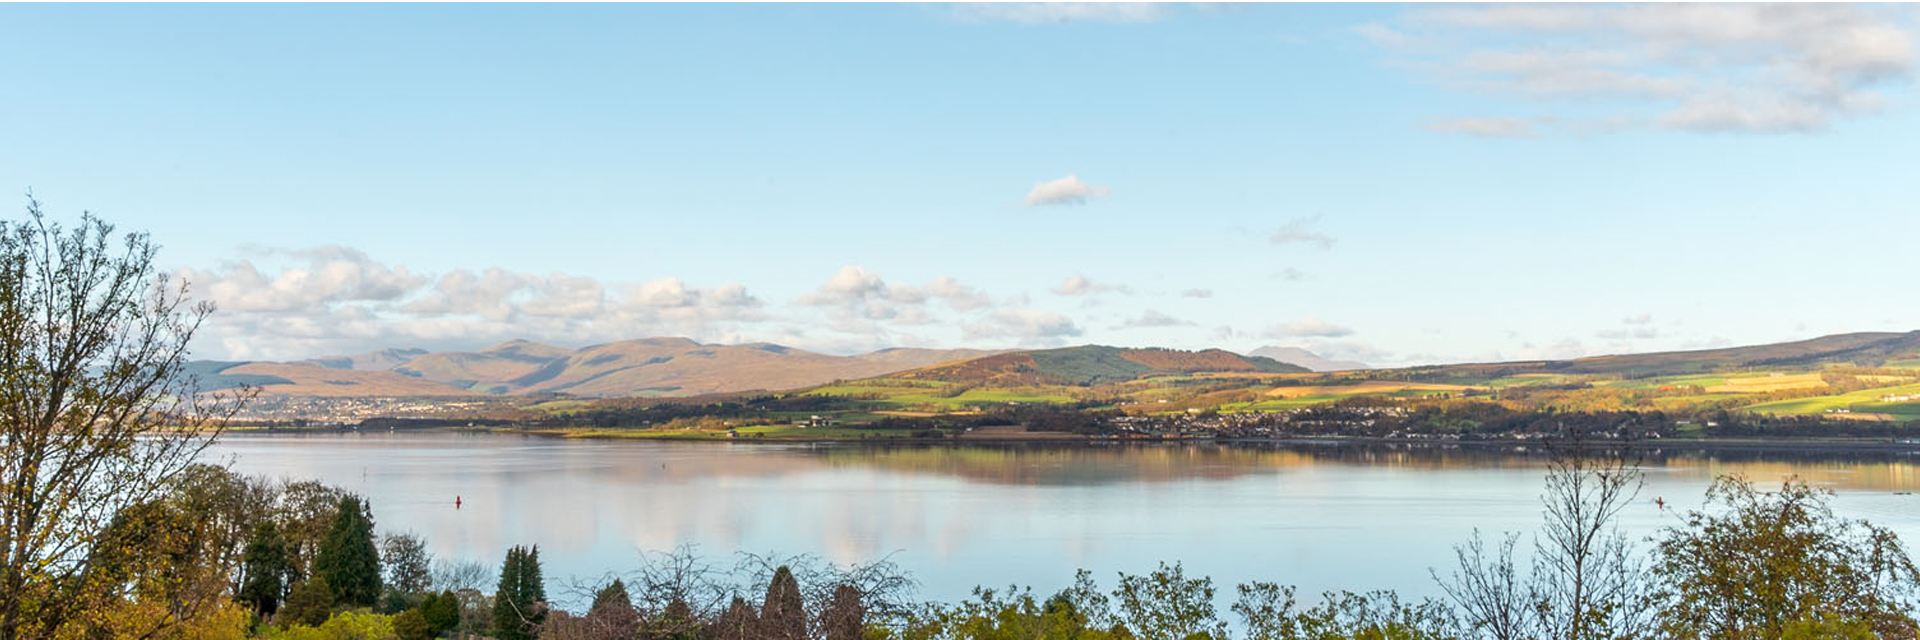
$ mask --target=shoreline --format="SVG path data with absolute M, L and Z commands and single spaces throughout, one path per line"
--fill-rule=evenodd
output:
M 1541 439 L 1430 440 L 1363 436 L 1294 436 L 1263 438 L 1217 437 L 1128 437 L 1094 436 L 1053 432 L 1032 432 L 1028 435 L 988 435 L 933 438 L 893 434 L 863 434 L 869 437 L 846 437 L 842 435 L 783 435 L 772 437 L 727 437 L 709 432 L 643 433 L 614 429 L 439 426 L 381 430 L 344 427 L 274 428 L 253 427 L 227 428 L 222 435 L 231 434 L 398 433 L 405 432 L 476 433 L 531 436 L 562 439 L 650 441 L 688 443 L 884 445 L 981 445 L 998 446 L 1023 444 L 1089 446 L 1115 446 L 1181 444 L 1401 445 L 1422 448 L 1458 448 L 1539 450 L 1555 444 Z M 1747 438 L 1715 439 L 1693 438 L 1623 441 L 1593 441 L 1581 444 L 1582 448 L 1647 450 L 1666 449 L 1701 451 L 1920 452 L 1920 441 L 1853 438 Z

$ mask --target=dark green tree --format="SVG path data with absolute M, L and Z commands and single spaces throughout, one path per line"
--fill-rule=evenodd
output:
M 314 561 L 314 576 L 325 580 L 332 587 L 337 604 L 358 607 L 372 606 L 378 600 L 381 590 L 381 567 L 373 533 L 374 527 L 367 505 L 358 496 L 348 496 L 340 501 L 333 521 Z
M 286 591 L 287 585 L 294 575 L 293 560 L 287 541 L 273 522 L 269 521 L 256 526 L 246 546 L 243 557 L 244 580 L 239 593 L 240 599 L 248 603 L 264 618 L 275 614 Z
M 607 630 L 612 637 L 633 638 L 640 628 L 640 616 L 632 602 L 630 594 L 621 580 L 615 579 L 612 583 L 598 591 L 587 616 L 593 628 Z
M 776 569 L 766 593 L 760 615 L 761 637 L 770 640 L 807 640 L 807 622 L 801 593 L 797 580 L 789 567 L 782 565 Z
M 539 604 L 544 604 L 547 600 L 544 588 L 544 583 L 539 547 L 535 545 L 527 549 L 526 558 L 519 573 L 521 593 L 526 594 L 530 601 Z
M 633 610 L 631 597 L 622 580 L 617 578 L 597 592 L 589 610 L 589 614 L 600 611 Z
M 283 628 L 295 625 L 318 626 L 325 623 L 331 615 L 335 604 L 334 593 L 324 577 L 316 577 L 294 585 L 278 615 L 277 621 Z
M 429 593 L 416 608 L 421 614 L 433 636 L 438 636 L 452 630 L 459 625 L 461 617 L 461 602 L 458 596 L 449 590 L 436 593 Z
M 500 640 L 530 640 L 535 637 L 535 631 L 545 618 L 545 596 L 537 546 L 531 548 L 515 546 L 507 552 L 494 600 L 492 613 L 493 623 L 492 633 Z

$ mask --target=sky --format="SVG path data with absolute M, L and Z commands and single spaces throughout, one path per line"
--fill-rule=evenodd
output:
M 570 346 L 657 335 L 724 343 L 767 341 L 838 354 L 897 346 L 1019 348 L 1088 344 L 1242 350 L 1277 344 L 1377 365 L 1563 357 L 1774 342 L 1842 332 L 1920 330 L 1920 106 L 1914 84 L 1920 11 L 1909 5 L 1413 5 L 895 4 L 663 5 L 13 5 L 0 12 L 0 181 L 22 216 L 29 190 L 57 220 L 89 212 L 161 243 L 160 262 L 221 308 L 193 344 L 198 359 L 293 359 L 394 347 L 469 349 L 519 337 Z

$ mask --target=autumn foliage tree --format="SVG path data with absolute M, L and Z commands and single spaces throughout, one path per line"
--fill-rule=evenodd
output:
M 153 502 L 210 442 L 246 394 L 202 395 L 185 366 L 191 337 L 212 310 L 210 303 L 190 304 L 185 283 L 176 283 L 155 267 L 156 246 L 145 233 L 116 234 L 114 226 L 85 213 L 72 228 L 48 220 L 36 199 L 28 198 L 26 219 L 0 222 L 0 640 L 49 637 L 92 629 L 99 620 L 86 614 L 116 607 L 137 596 L 113 574 L 95 569 L 99 561 L 121 551 L 106 544 L 106 528 L 127 508 Z
M 1688 513 L 1685 527 L 1671 529 L 1660 543 L 1661 559 L 1656 568 L 1667 586 L 1668 601 L 1662 604 L 1664 629 L 1671 637 L 1734 640 L 1793 637 L 1845 637 L 1848 630 L 1870 631 L 1870 637 L 1911 638 L 1920 633 L 1920 624 L 1913 616 L 1920 591 L 1920 573 L 1895 534 L 1884 528 L 1834 515 L 1826 504 L 1831 495 L 1798 480 L 1785 482 L 1777 492 L 1763 492 L 1741 477 L 1721 477 L 1708 491 L 1709 509 Z

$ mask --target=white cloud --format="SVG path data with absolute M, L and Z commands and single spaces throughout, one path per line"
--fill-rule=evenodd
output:
M 1028 345 L 1049 345 L 1060 344 L 1067 338 L 1081 335 L 1082 331 L 1070 318 L 1056 313 L 1027 309 L 1006 309 L 995 312 L 983 320 L 967 325 L 964 329 L 964 336 L 968 339 L 993 339 L 1012 338 Z
M 1111 191 L 1108 187 L 1089 184 L 1072 173 L 1062 178 L 1038 183 L 1030 190 L 1025 199 L 1026 206 L 1073 205 L 1085 204 L 1094 198 L 1103 198 L 1109 195 Z
M 942 276 L 923 288 L 928 296 L 944 300 L 951 308 L 961 311 L 968 311 L 987 307 L 992 304 L 991 298 L 981 290 L 961 284 L 951 276 Z
M 243 312 L 275 312 L 304 310 L 317 305 L 354 301 L 386 301 L 398 299 L 425 281 L 402 268 L 388 267 L 372 260 L 360 251 L 338 246 L 327 246 L 316 249 L 299 251 L 264 250 L 255 252 L 266 258 L 291 259 L 297 264 L 270 276 L 249 260 L 232 262 L 210 270 L 183 269 L 178 275 L 194 285 L 197 294 L 216 301 L 224 309 Z
M 1075 275 L 1068 278 L 1060 285 L 1049 290 L 1054 294 L 1064 296 L 1078 296 L 1114 293 L 1130 294 L 1132 290 L 1128 286 L 1101 282 L 1097 282 L 1082 275 Z
M 1496 138 L 1534 138 L 1540 136 L 1534 128 L 1536 119 L 1516 118 L 1477 118 L 1465 117 L 1430 122 L 1422 126 L 1427 130 L 1442 133 L 1457 133 L 1479 137 Z
M 1711 132 L 1795 133 L 1824 131 L 1839 120 L 1877 113 L 1891 102 L 1881 91 L 1906 84 L 1914 76 L 1916 28 L 1913 11 L 1897 6 L 1785 4 L 1727 4 L 1531 5 L 1509 4 L 1415 10 L 1393 26 L 1374 24 L 1356 26 L 1354 33 L 1456 88 L 1521 100 L 1545 111 L 1563 103 L 1576 110 L 1533 118 L 1458 117 L 1427 128 L 1473 135 L 1529 136 L 1537 123 L 1562 121 L 1571 132 L 1591 133 L 1643 128 Z
M 895 320 L 913 324 L 925 323 L 930 318 L 922 308 L 929 301 L 940 300 L 956 311 L 969 311 L 990 306 L 993 302 L 988 295 L 949 276 L 943 276 L 922 287 L 889 285 L 880 275 L 860 266 L 845 266 L 816 290 L 802 295 L 797 301 L 803 305 L 831 309 L 845 316 L 876 320 Z
M 1229 325 L 1219 325 L 1210 330 L 1208 339 L 1218 342 L 1232 341 L 1244 338 L 1253 337 L 1246 333 L 1240 331 Z
M 1104 2 L 1010 2 L 1004 3 L 970 2 L 951 5 L 952 15 L 959 20 L 971 22 L 1009 22 L 1023 24 L 1052 24 L 1076 22 L 1137 23 L 1158 21 L 1170 16 L 1167 5 L 1158 3 Z
M 1193 326 L 1195 323 L 1168 315 L 1156 310 L 1149 309 L 1136 316 L 1125 320 L 1115 329 L 1142 328 L 1155 328 L 1185 326 Z
M 1576 339 L 1568 338 L 1540 346 L 1533 343 L 1524 343 L 1515 355 L 1514 359 L 1523 361 L 1544 360 L 1563 360 L 1579 358 L 1590 354 L 1594 351 L 1586 344 Z
M 1268 329 L 1263 335 L 1272 338 L 1304 337 L 1327 338 L 1334 338 L 1352 335 L 1354 331 L 1346 327 L 1332 324 L 1318 318 L 1308 318 L 1292 322 L 1277 325 Z
M 1619 341 L 1649 339 L 1654 339 L 1662 336 L 1657 327 L 1639 327 L 1637 328 L 1626 328 L 1602 330 L 1595 333 L 1596 339 Z
M 1330 360 L 1343 360 L 1364 362 L 1371 366 L 1380 366 L 1384 363 L 1400 361 L 1406 361 L 1392 352 L 1377 348 L 1367 342 L 1356 340 L 1331 340 L 1318 339 L 1301 342 L 1302 347 L 1323 358 Z
M 1641 325 L 1650 324 L 1653 320 L 1651 313 L 1641 313 L 1636 315 L 1626 317 L 1621 320 L 1622 324 L 1637 325 Z
M 383 264 L 358 251 L 338 246 L 315 249 L 254 251 L 255 256 L 283 264 L 263 266 L 247 260 L 205 270 L 185 269 L 178 274 L 193 286 L 194 292 L 220 307 L 194 344 L 200 356 L 242 359 L 293 359 L 395 346 L 468 348 L 499 340 L 522 338 L 577 344 L 662 335 L 714 339 L 737 335 L 739 327 L 769 320 L 761 302 L 737 282 L 703 289 L 670 277 L 611 288 L 594 278 L 565 274 L 529 274 L 498 269 L 450 271 L 437 277 L 417 276 L 404 267 Z
M 1316 246 L 1322 249 L 1329 249 L 1337 241 L 1332 236 L 1310 229 L 1320 221 L 1320 215 L 1306 218 L 1296 219 L 1288 222 L 1268 238 L 1272 244 L 1281 245 L 1298 243 Z
M 1352 32 L 1380 47 L 1395 48 L 1407 46 L 1410 42 L 1409 38 L 1399 31 L 1380 23 L 1372 22 L 1358 25 L 1351 28 Z
M 1684 342 L 1679 345 L 1680 349 L 1688 350 L 1721 348 L 1733 346 L 1734 342 L 1728 338 L 1720 336 L 1715 336 L 1702 340 L 1696 340 Z
M 836 308 L 850 314 L 873 319 L 884 319 L 892 317 L 896 312 L 894 294 L 878 274 L 859 266 L 846 266 L 834 274 L 829 280 L 814 291 L 802 295 L 797 301 L 803 305 Z
M 1192 288 L 1181 292 L 1181 297 L 1205 299 L 1213 297 L 1213 290 L 1202 288 Z

